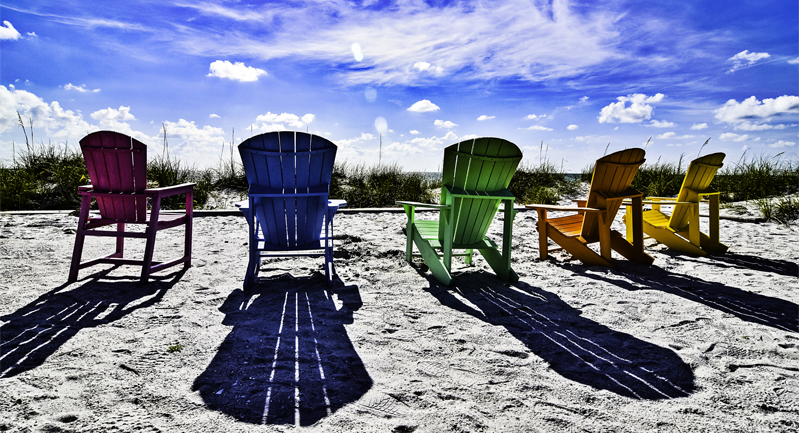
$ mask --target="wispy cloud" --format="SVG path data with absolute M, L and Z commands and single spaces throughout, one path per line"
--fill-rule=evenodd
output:
M 268 74 L 265 70 L 246 65 L 242 62 L 238 62 L 232 63 L 228 61 L 217 60 L 210 64 L 210 73 L 206 76 L 224 78 L 242 82 L 250 82 L 257 81 L 260 76 Z
M 779 140 L 779 141 L 769 144 L 769 147 L 774 148 L 793 147 L 797 144 L 795 142 Z
M 478 121 L 483 121 L 493 119 L 496 117 L 494 116 L 492 116 L 482 115 L 477 118 Z
M 727 73 L 731 73 L 737 70 L 745 68 L 753 65 L 760 60 L 765 59 L 771 56 L 767 53 L 752 53 L 747 50 L 745 50 L 728 59 L 728 62 L 733 62 L 733 66 L 731 68 Z
M 675 123 L 666 121 L 651 120 L 650 124 L 644 126 L 650 127 L 661 128 L 666 128 L 675 127 L 676 125 Z
M 280 114 L 268 112 L 258 116 L 257 115 L 256 122 L 264 122 L 264 124 L 270 123 L 275 124 L 287 124 L 292 127 L 297 128 L 302 128 L 314 121 L 316 116 L 313 114 L 307 114 L 301 117 L 290 113 L 285 113 Z M 277 130 L 283 130 L 287 128 L 274 129 Z M 264 125 L 262 125 L 263 130 Z
M 719 138 L 722 140 L 726 141 L 730 141 L 739 142 L 745 141 L 749 138 L 748 134 L 741 135 L 728 132 L 730 133 L 722 133 Z
M 434 124 L 434 125 L 440 128 L 447 128 L 449 129 L 458 126 L 458 125 L 450 121 L 436 120 L 435 119 Z
M 518 128 L 521 129 L 533 130 L 548 131 L 554 131 L 552 130 L 554 129 L 539 125 L 534 125 L 527 128 Z
M 572 131 L 573 130 L 577 130 L 579 128 L 578 125 L 572 124 L 568 126 L 567 129 Z
M 692 130 L 700 130 L 709 128 L 707 123 L 701 123 L 699 124 L 694 124 L 689 128 Z
M 394 5 L 390 14 L 347 2 L 311 3 L 301 6 L 229 7 L 207 3 L 181 5 L 214 18 L 238 21 L 274 20 L 293 25 L 272 26 L 269 32 L 256 38 L 234 29 L 210 32 L 199 28 L 183 27 L 181 36 L 173 41 L 192 54 L 236 56 L 243 55 L 264 60 L 291 57 L 322 60 L 331 64 L 355 66 L 341 74 L 348 83 L 393 84 L 411 84 L 459 72 L 459 77 L 482 80 L 503 77 L 517 77 L 533 81 L 572 76 L 619 55 L 616 47 L 618 35 L 613 22 L 614 13 L 603 11 L 577 13 L 567 2 L 554 2 L 551 14 L 523 0 L 516 0 L 497 4 L 473 4 L 434 8 L 418 2 L 400 2 Z M 363 51 L 363 61 L 354 64 L 349 48 L 355 41 Z M 423 72 L 435 72 L 425 78 L 419 75 Z M 498 23 L 503 23 L 503 32 L 497 32 Z M 531 40 L 548 41 L 533 44 Z
M 102 91 L 98 88 L 99 89 L 87 89 L 84 83 L 79 86 L 76 86 L 70 83 L 67 83 L 69 84 L 63 86 L 65 90 L 75 90 L 82 93 L 90 92 L 94 93 Z

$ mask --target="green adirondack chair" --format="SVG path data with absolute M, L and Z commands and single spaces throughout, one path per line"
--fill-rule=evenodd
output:
M 518 147 L 507 140 L 496 138 L 477 138 L 464 141 L 445 148 L 443 170 L 443 182 L 440 205 L 401 201 L 395 203 L 402 205 L 408 217 L 407 230 L 406 261 L 410 261 L 415 256 L 423 258 L 437 280 L 446 286 L 452 281 L 451 264 L 452 256 L 464 256 L 467 264 L 472 264 L 473 250 L 478 249 L 500 279 L 510 282 L 518 281 L 518 276 L 511 268 L 511 247 L 514 196 L 507 189 L 510 182 L 522 157 L 522 153 Z M 504 224 L 502 250 L 485 235 L 502 200 L 504 204 Z M 414 208 L 431 208 L 440 210 L 439 220 L 416 220 Z M 413 245 L 417 246 L 420 254 L 412 254 Z M 467 250 L 460 254 L 454 254 L 452 250 Z

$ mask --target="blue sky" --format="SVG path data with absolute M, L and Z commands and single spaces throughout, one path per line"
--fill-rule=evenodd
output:
M 608 151 L 647 145 L 647 161 L 677 161 L 681 154 L 693 159 L 708 138 L 702 153 L 725 151 L 731 164 L 743 155 L 783 155 L 798 159 L 798 1 L 721 2 L 717 1 L 509 1 L 505 2 L 409 1 L 291 1 L 266 3 L 230 1 L 162 1 L 99 2 L 70 0 L 3 0 L 0 9 L 0 159 L 8 160 L 25 140 L 15 111 L 34 122 L 34 140 L 73 146 L 87 133 L 103 128 L 128 133 L 149 144 L 152 153 L 161 151 L 165 126 L 171 154 L 200 167 L 216 165 L 226 146 L 260 132 L 283 129 L 309 131 L 326 137 L 339 145 L 337 160 L 354 164 L 397 163 L 409 171 L 438 171 L 444 146 L 475 136 L 499 136 L 522 147 L 526 163 L 537 164 L 541 154 L 570 173 L 578 171 Z

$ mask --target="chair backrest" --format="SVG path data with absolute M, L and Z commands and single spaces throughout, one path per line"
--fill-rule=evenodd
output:
M 706 190 L 710 185 L 718 170 L 722 167 L 725 154 L 721 152 L 707 155 L 696 159 L 690 163 L 677 198 L 677 202 L 698 202 L 700 198 L 695 192 L 700 192 Z M 689 222 L 689 205 L 676 205 L 670 218 L 669 225 L 671 228 L 680 229 L 684 228 Z
M 291 131 L 263 133 L 243 141 L 238 147 L 247 179 L 251 189 L 255 186 L 272 190 L 277 193 L 277 197 L 254 197 L 255 214 L 258 219 L 266 242 L 276 249 L 292 250 L 319 241 L 324 215 L 327 208 L 328 194 L 337 147 L 327 139 L 313 134 Z M 287 194 L 306 193 L 323 191 L 325 195 L 307 196 L 291 196 Z M 280 197 L 280 191 L 288 195 Z
M 498 138 L 477 138 L 463 141 L 445 148 L 443 168 L 443 184 L 466 190 L 482 192 L 494 191 L 507 189 L 510 182 L 522 157 L 522 153 L 516 145 L 506 140 Z M 498 208 L 500 200 L 458 198 L 453 200 L 454 236 L 454 244 L 470 244 L 483 240 Z M 443 186 L 441 195 L 441 203 L 446 205 L 450 198 L 447 191 Z M 443 239 L 445 223 L 444 219 L 440 219 L 439 236 Z
M 638 148 L 621 150 L 596 160 L 586 207 L 604 209 L 608 221 L 614 218 L 622 202 L 622 199 L 607 200 L 606 197 L 617 195 L 629 189 L 633 179 L 638 169 L 645 161 L 645 150 Z M 596 213 L 590 212 L 584 214 L 584 219 L 581 234 L 585 239 L 595 239 L 598 235 L 598 217 Z
M 97 131 L 86 136 L 80 140 L 80 145 L 94 192 L 128 193 L 141 193 L 147 187 L 147 149 L 145 144 L 125 134 L 109 131 Z M 100 214 L 104 218 L 126 221 L 146 221 L 147 202 L 145 197 L 134 197 L 121 195 L 117 197 L 97 196 L 96 198 Z

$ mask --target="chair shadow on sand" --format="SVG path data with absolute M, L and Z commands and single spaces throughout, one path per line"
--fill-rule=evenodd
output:
M 441 304 L 491 324 L 504 326 L 508 332 L 524 344 L 536 355 L 548 363 L 550 368 L 567 379 L 602 390 L 606 390 L 625 397 L 654 400 L 691 396 L 695 389 L 693 371 L 674 351 L 639 339 L 629 334 L 619 332 L 581 316 L 581 312 L 563 301 L 558 296 L 520 281 L 511 285 L 505 285 L 490 274 L 475 272 L 467 284 L 461 284 L 455 279 L 450 291 L 432 281 L 430 292 Z M 479 309 L 474 308 L 458 299 L 452 292 L 457 293 Z
M 152 306 L 160 301 L 168 289 L 183 277 L 184 269 L 165 276 L 153 276 L 149 284 L 144 285 L 126 278 L 108 277 L 107 274 L 116 267 L 93 274 L 83 280 L 79 287 L 64 291 L 70 284 L 60 285 L 13 313 L 0 317 L 5 323 L 0 329 L 0 377 L 11 377 L 40 366 L 65 343 L 82 330 L 117 321 L 135 310 Z M 106 281 L 109 279 L 119 279 L 124 281 Z
M 258 424 L 284 424 L 309 426 L 349 403 L 356 401 L 371 388 L 372 382 L 343 325 L 353 322 L 353 314 L 362 304 L 357 286 L 343 286 L 339 280 L 332 289 L 322 276 L 296 278 L 285 274 L 269 278 L 262 278 L 245 292 L 238 289 L 231 293 L 220 309 L 226 316 L 222 324 L 233 327 L 206 370 L 194 381 L 193 390 L 198 390 L 207 406 L 246 422 Z
M 642 272 L 642 267 L 629 266 L 619 268 L 629 280 L 607 278 L 600 274 L 582 272 L 584 276 L 606 282 L 631 291 L 644 290 L 656 290 L 683 298 L 735 316 L 741 320 L 766 326 L 788 332 L 798 332 L 798 304 L 783 299 L 771 297 L 716 282 L 710 282 L 689 275 L 673 273 L 663 268 L 649 267 L 646 272 Z M 715 256 L 712 262 L 701 262 L 691 257 L 679 256 L 681 260 L 698 262 L 698 266 L 708 267 L 709 274 L 715 272 L 715 267 L 730 268 L 738 268 L 787 276 L 798 276 L 797 264 L 788 261 L 770 260 L 744 255 L 738 255 L 729 253 L 723 256 Z M 666 250 L 663 254 L 676 254 Z

